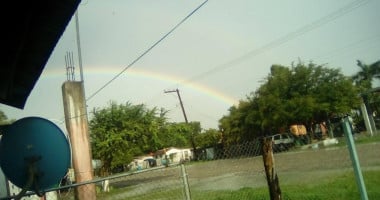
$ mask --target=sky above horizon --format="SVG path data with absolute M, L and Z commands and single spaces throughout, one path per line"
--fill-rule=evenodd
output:
M 380 28 L 378 20 L 380 19 L 380 1 L 372 0 L 336 0 L 295 0 L 271 1 L 242 0 L 230 1 L 224 0 L 208 1 L 185 21 L 134 64 L 129 65 L 134 61 L 200 5 L 205 1 L 195 0 L 189 1 L 149 0 L 83 0 L 78 8 L 81 52 L 82 56 L 85 92 L 88 99 L 87 104 L 89 113 L 95 108 L 103 108 L 108 106 L 110 101 L 118 103 L 146 104 L 149 108 L 157 107 L 169 110 L 169 121 L 182 122 L 184 118 L 176 93 L 164 93 L 165 90 L 179 89 L 189 121 L 200 121 L 203 128 L 218 128 L 218 120 L 228 113 L 229 108 L 258 88 L 269 73 L 271 64 L 289 65 L 300 60 L 306 63 L 311 62 L 328 67 L 341 69 L 342 73 L 348 76 L 355 74 L 359 69 L 356 64 L 357 59 L 369 64 L 380 60 Z M 66 79 L 65 54 L 73 51 L 75 67 L 75 79 L 80 81 L 75 23 L 74 15 L 56 46 L 44 70 L 29 97 L 23 110 L 0 104 L 0 109 L 11 119 L 18 119 L 28 116 L 39 116 L 52 120 L 64 129 L 64 116 L 61 87 Z M 99 91 L 106 84 L 127 67 L 127 70 Z

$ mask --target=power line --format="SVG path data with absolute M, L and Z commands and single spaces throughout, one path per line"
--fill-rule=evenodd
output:
M 339 48 L 337 48 L 324 54 L 325 55 L 320 55 L 315 57 L 314 60 L 322 58 L 329 58 L 334 57 L 344 51 L 348 49 L 352 51 L 353 50 L 358 49 L 360 46 L 362 44 L 366 42 L 370 42 L 370 46 L 373 46 L 378 44 L 376 43 L 379 39 L 380 38 L 380 34 L 377 34 L 370 37 L 369 37 L 350 43 L 349 44 Z M 358 48 L 354 48 L 357 47 L 359 47 Z
M 368 0 L 357 0 L 317 20 L 283 36 L 277 39 L 272 41 L 265 45 L 257 49 L 252 50 L 244 54 L 225 63 L 218 65 L 207 71 L 193 77 L 180 83 L 183 84 L 195 81 L 206 77 L 211 74 L 213 74 L 231 67 L 238 64 L 247 59 L 279 46 L 300 36 L 305 34 L 338 18 L 345 15 L 354 10 L 368 3 Z
M 184 85 L 187 83 L 194 82 L 195 80 L 199 80 L 204 78 L 210 75 L 234 66 L 251 57 L 253 57 L 265 52 L 266 51 L 274 48 L 283 44 L 311 31 L 348 13 L 368 3 L 368 0 L 357 0 L 323 17 L 304 26 L 277 39 L 272 41 L 265 45 L 257 49 L 252 50 L 244 54 L 225 63 L 218 65 L 207 71 L 197 75 L 189 79 L 181 81 L 181 82 L 176 84 L 177 89 L 180 85 Z M 154 101 L 154 100 L 163 94 L 159 92 L 152 97 L 150 101 Z
M 121 75 L 128 69 L 131 67 L 156 46 L 168 36 L 183 23 L 197 11 L 209 0 L 206 0 L 191 12 L 176 25 L 167 33 L 156 42 L 150 47 L 146 50 L 132 62 L 110 80 L 101 87 L 86 99 L 86 101 L 88 101 L 96 95 L 111 83 L 115 80 Z
M 213 74 L 231 67 L 242 62 L 247 59 L 279 46 L 300 36 L 305 34 L 342 16 L 347 14 L 352 11 L 368 3 L 368 0 L 359 0 L 351 3 L 313 22 L 306 25 L 275 40 L 257 49 L 252 50 L 243 55 L 229 61 L 225 63 L 218 65 L 211 69 L 205 72 L 191 78 L 183 81 L 176 85 L 180 85 L 204 78 L 211 74 Z M 87 98 L 87 101 L 92 98 L 111 83 L 152 49 L 160 42 L 164 39 L 188 18 L 204 5 L 208 0 L 206 0 L 187 16 L 170 31 L 148 49 L 141 55 L 125 68 L 118 74 L 99 89 Z

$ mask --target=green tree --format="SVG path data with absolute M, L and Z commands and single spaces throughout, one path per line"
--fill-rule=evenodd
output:
M 216 129 L 208 129 L 203 132 L 202 132 L 195 137 L 195 140 L 198 147 L 203 148 L 211 147 L 217 145 L 221 140 L 221 132 Z
M 256 138 L 258 133 L 260 133 L 261 127 L 260 112 L 259 114 L 257 101 L 254 101 L 255 97 L 248 97 L 246 101 L 240 101 L 238 106 L 233 106 L 229 108 L 229 114 L 222 117 L 219 121 L 219 128 L 221 131 L 223 136 L 222 139 L 222 143 L 226 145 L 231 145 L 240 143 L 246 141 L 250 141 Z
M 359 86 L 362 91 L 360 92 L 364 92 L 364 91 L 372 88 L 372 83 L 374 79 L 380 79 L 380 60 L 369 65 L 366 64 L 359 60 L 357 60 L 357 65 L 360 69 L 360 71 L 359 71 L 352 77 L 356 84 L 357 85 Z
M 202 129 L 201 126 L 200 122 L 194 121 L 188 123 L 189 127 L 189 135 L 187 137 L 190 142 L 194 152 L 194 159 L 198 159 L 197 150 L 197 144 L 195 138 L 200 134 Z
M 306 64 L 300 62 L 295 65 L 288 67 L 280 65 L 273 65 L 269 74 L 264 80 L 262 85 L 245 100 L 240 102 L 238 107 L 231 107 L 229 111 L 229 115 L 223 117 L 220 121 L 220 127 L 223 131 L 227 143 L 239 142 L 262 136 L 264 134 L 272 134 L 288 130 L 288 127 L 293 124 L 303 124 L 310 129 L 311 123 L 326 121 L 332 116 L 349 113 L 351 109 L 357 107 L 359 103 L 357 96 L 357 89 L 353 84 L 351 78 L 343 75 L 339 69 L 333 69 L 312 63 Z
M 367 108 L 367 112 L 374 126 L 375 125 L 372 117 L 374 112 L 379 114 L 380 110 L 378 103 L 380 101 L 380 95 L 377 93 L 368 93 L 373 87 L 373 81 L 376 79 L 380 79 L 380 60 L 369 65 L 368 65 L 361 61 L 357 59 L 357 65 L 360 69 L 356 74 L 352 76 L 353 79 L 356 85 L 359 89 L 363 101 Z M 364 128 L 364 120 L 362 116 L 358 115 L 354 117 L 354 121 L 358 127 Z
M 161 131 L 159 137 L 163 147 L 189 147 L 191 146 L 189 138 L 190 132 L 190 130 L 189 125 L 184 122 L 180 122 L 182 123 L 166 123 L 165 128 L 165 130 Z
M 240 114 L 238 108 L 239 107 L 233 106 L 229 108 L 229 115 L 226 115 L 222 117 L 219 121 L 219 127 L 221 130 L 223 134 L 223 141 L 221 141 L 227 145 L 238 143 L 240 142 L 242 133 L 241 128 L 241 121 L 242 121 L 239 117 Z
M 91 143 L 92 144 L 93 156 L 95 159 L 99 159 L 103 162 L 102 173 L 106 174 L 117 167 L 125 165 L 131 162 L 135 156 L 155 151 L 161 148 L 163 144 L 159 137 L 159 131 L 165 129 L 163 128 L 165 121 L 165 112 L 161 109 L 159 114 L 157 108 L 149 109 L 143 104 L 137 105 L 133 105 L 129 103 L 117 105 L 115 102 L 111 102 L 107 108 L 100 109 L 96 109 L 92 112 L 93 116 L 89 123 Z
M 298 64 L 289 68 L 282 66 L 272 66 L 271 73 L 262 88 L 259 88 L 260 103 L 259 107 L 263 107 L 264 120 L 272 122 L 268 125 L 276 130 L 288 127 L 289 125 L 297 123 L 309 126 L 314 122 L 328 121 L 332 116 L 350 113 L 352 108 L 358 107 L 359 100 L 357 97 L 357 91 L 350 78 L 343 75 L 339 69 L 333 69 L 312 63 L 306 64 L 299 62 Z M 260 91 L 264 87 L 264 96 Z M 268 107 L 273 110 L 267 110 Z M 267 128 L 266 124 L 262 124 Z

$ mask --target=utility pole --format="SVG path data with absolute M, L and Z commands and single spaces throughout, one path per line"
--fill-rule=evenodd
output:
M 186 123 L 188 123 L 188 121 L 185 111 L 181 98 L 178 88 L 175 90 L 167 90 L 163 92 L 168 93 L 176 92 L 180 102 L 181 107 L 185 120 Z
M 188 182 L 186 168 L 185 168 L 183 163 L 181 163 L 181 169 L 184 185 L 184 191 L 186 196 L 186 200 L 191 200 L 191 194 Z M 188 120 L 185 111 L 180 94 L 178 88 L 176 90 L 172 90 L 164 91 L 165 93 L 169 93 L 176 92 L 179 99 L 182 110 L 185 120 L 186 124 L 188 124 Z M 191 141 L 193 148 L 195 158 L 196 156 L 196 149 L 193 136 L 193 133 L 191 133 Z
M 182 110 L 185 120 L 186 124 L 188 124 L 188 121 L 185 111 L 182 101 L 178 88 L 175 90 L 167 90 L 163 92 L 168 93 L 176 92 L 179 99 Z M 191 133 L 191 142 L 193 149 L 194 155 L 194 159 L 197 159 L 197 156 L 195 143 L 193 133 Z
M 72 164 L 74 171 L 76 184 L 77 183 L 85 182 L 93 180 L 93 172 L 91 148 L 88 124 L 87 106 L 86 103 L 83 75 L 81 53 L 79 33 L 78 9 L 75 13 L 78 52 L 80 75 L 80 81 L 74 81 L 74 67 L 73 56 L 69 54 L 66 59 L 66 63 L 71 65 L 66 66 L 68 79 L 62 86 L 63 105 L 65 114 L 66 128 L 69 134 L 72 151 Z M 96 200 L 96 188 L 94 183 L 75 187 L 75 200 L 85 200 L 87 199 Z

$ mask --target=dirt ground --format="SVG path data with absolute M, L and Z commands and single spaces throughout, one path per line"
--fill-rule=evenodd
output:
M 128 186 L 128 195 L 135 195 L 158 189 L 171 188 L 183 188 L 183 175 L 187 174 L 189 185 L 192 191 L 203 190 L 236 190 L 245 187 L 258 187 L 267 186 L 262 157 L 258 156 L 256 157 L 250 157 L 197 162 L 185 164 L 186 172 L 181 171 L 181 166 L 172 167 L 141 173 L 126 177 L 122 179 L 112 181 L 111 186 L 118 188 L 122 188 Z M 276 171 L 279 177 L 280 185 L 293 184 L 316 183 L 322 180 L 326 180 L 329 176 L 334 175 L 334 176 L 352 169 L 352 164 L 347 146 L 298 150 L 279 153 L 274 154 Z M 356 146 L 360 163 L 362 170 L 380 170 L 380 143 L 372 143 L 370 144 L 362 144 Z
M 316 182 L 331 175 L 347 171 L 353 169 L 351 159 L 347 147 L 329 147 L 331 148 L 309 149 L 278 153 L 274 154 L 275 162 L 275 168 L 281 183 L 294 183 L 301 184 L 307 182 Z M 266 185 L 266 180 L 262 157 L 258 157 L 237 159 L 220 160 L 187 166 L 187 170 L 191 184 L 204 189 L 234 189 L 246 186 L 251 187 Z M 373 143 L 357 145 L 356 147 L 359 160 L 362 170 L 366 170 L 375 169 L 380 170 L 380 143 Z

